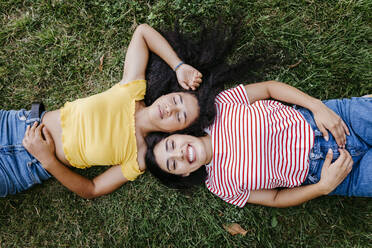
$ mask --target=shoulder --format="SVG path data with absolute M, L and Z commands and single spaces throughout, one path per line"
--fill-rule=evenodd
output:
M 144 79 L 136 79 L 138 80 L 125 81 L 127 80 L 122 80 L 117 84 L 121 87 L 135 86 L 138 87 L 144 85 L 146 85 L 146 80 Z
M 249 100 L 245 89 L 243 85 L 241 84 L 237 86 L 236 87 L 225 90 L 219 93 L 216 98 L 216 103 L 234 103 L 249 104 Z
M 135 100 L 141 100 L 144 98 L 146 91 L 146 80 L 142 79 L 138 79 L 140 80 L 126 81 L 122 81 L 115 85 L 114 86 L 113 88 L 116 88 L 127 92 L 135 98 Z

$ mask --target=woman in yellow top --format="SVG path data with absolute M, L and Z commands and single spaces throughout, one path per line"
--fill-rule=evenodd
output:
M 123 77 L 121 81 L 105 92 L 71 102 L 66 103 L 61 109 L 45 113 L 42 117 L 42 122 L 39 126 L 37 121 L 30 119 L 29 111 L 6 111 L 0 110 L 0 149 L 0 196 L 17 193 L 45 180 L 52 175 L 70 190 L 85 198 L 92 198 L 110 193 L 128 181 L 133 180 L 145 170 L 144 156 L 146 149 L 144 138 L 149 132 L 158 131 L 172 132 L 186 128 L 198 118 L 199 112 L 198 101 L 194 94 L 183 92 L 170 93 L 159 98 L 150 106 L 146 107 L 143 100 L 146 90 L 145 73 L 150 51 L 156 54 L 162 59 L 175 71 L 179 84 L 186 89 L 196 89 L 201 82 L 202 75 L 198 70 L 182 62 L 165 38 L 155 30 L 146 24 L 138 25 L 134 33 L 126 54 Z M 91 180 L 84 177 L 70 170 L 68 166 L 83 168 L 95 165 L 112 165 L 105 172 Z

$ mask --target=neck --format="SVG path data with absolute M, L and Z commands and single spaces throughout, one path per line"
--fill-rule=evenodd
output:
M 148 110 L 149 110 L 149 107 L 143 106 L 142 106 L 136 111 L 135 115 L 136 121 L 136 129 L 141 131 L 140 132 L 144 135 L 142 136 L 146 136 L 148 133 L 153 132 L 162 131 L 152 124 Z
M 201 139 L 206 149 L 205 149 L 207 154 L 206 155 L 206 164 L 209 164 L 211 162 L 213 155 L 213 150 L 211 137 L 210 135 L 206 135 L 206 136 L 201 137 Z

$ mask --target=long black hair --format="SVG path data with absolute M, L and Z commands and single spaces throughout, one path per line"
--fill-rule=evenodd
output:
M 227 58 L 238 39 L 237 34 L 239 34 L 239 25 L 236 25 L 232 28 L 225 26 L 220 22 L 213 28 L 202 28 L 198 34 L 193 36 L 181 33 L 177 25 L 173 31 L 165 31 L 161 32 L 168 41 L 180 58 L 184 62 L 193 66 L 203 74 L 202 82 L 195 94 L 199 103 L 200 111 L 198 119 L 181 133 L 189 133 L 199 136 L 203 134 L 203 129 L 212 124 L 215 116 L 214 101 L 216 95 L 222 90 L 226 84 L 236 83 L 238 81 L 245 80 L 251 82 L 255 82 L 259 79 L 255 72 L 258 69 L 273 63 L 275 60 L 267 51 L 260 49 L 252 49 L 254 55 L 246 56 L 235 63 L 229 64 Z M 145 99 L 144 99 L 146 106 L 151 105 L 158 97 L 171 92 L 186 91 L 178 84 L 176 74 L 161 58 L 152 53 L 150 56 L 146 72 L 147 85 Z
M 145 157 L 145 161 L 147 169 L 167 187 L 177 189 L 189 189 L 195 186 L 200 185 L 204 183 L 207 177 L 207 173 L 204 165 L 197 170 L 193 172 L 188 176 L 184 177 L 184 176 L 172 174 L 161 169 L 156 161 L 155 155 L 153 151 L 155 146 L 163 139 L 169 136 L 171 134 L 167 134 L 156 132 L 157 133 L 152 133 L 147 136 L 146 139 L 148 147 Z
M 203 28 L 197 38 L 181 33 L 176 26 L 175 31 L 161 32 L 178 55 L 185 62 L 193 66 L 203 74 L 203 81 L 199 88 L 195 94 L 198 99 L 200 110 L 199 118 L 192 126 L 180 132 L 198 136 L 205 135 L 203 129 L 212 124 L 216 113 L 214 106 L 215 97 L 225 86 L 243 80 L 250 82 L 256 82 L 263 79 L 256 72 L 264 67 L 271 68 L 280 62 L 276 55 L 277 49 L 272 50 L 270 47 L 251 47 L 251 55 L 245 56 L 235 63 L 228 63 L 227 58 L 239 37 L 238 37 L 240 26 L 236 25 L 232 28 L 227 27 L 220 23 L 211 29 Z M 164 184 L 169 187 L 179 189 L 184 189 L 204 183 L 207 173 L 204 165 L 200 168 L 186 177 L 171 174 L 162 170 L 157 164 L 153 150 L 156 144 L 170 134 L 152 133 L 146 137 L 148 148 L 145 158 L 146 165 L 149 171 Z M 177 91 L 184 91 L 177 82 L 176 75 L 168 65 L 155 54 L 151 54 L 147 68 L 146 75 L 148 82 L 145 99 L 147 105 L 151 104 L 160 96 L 167 93 Z

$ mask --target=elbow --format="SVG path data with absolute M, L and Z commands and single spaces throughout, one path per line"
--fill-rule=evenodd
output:
M 97 197 L 96 195 L 92 194 L 84 194 L 80 195 L 82 198 L 86 199 L 91 200 Z
M 91 184 L 91 186 L 86 188 L 83 192 L 78 192 L 77 194 L 81 197 L 85 199 L 86 199 L 90 200 L 98 197 L 102 195 L 102 193 L 99 193 L 96 188 L 94 182 L 92 186 Z
M 291 204 L 286 200 L 282 198 L 280 194 L 280 190 L 277 190 L 271 202 L 271 207 L 279 208 L 283 208 L 295 206 L 296 205 Z
M 81 192 L 76 194 L 80 195 L 79 196 L 85 199 L 86 199 L 90 200 L 95 198 L 99 196 L 100 195 L 98 195 L 93 192 Z
M 150 27 L 148 24 L 141 24 L 137 26 L 135 32 L 136 33 L 141 34 L 147 29 Z

